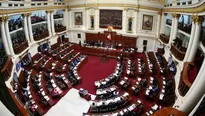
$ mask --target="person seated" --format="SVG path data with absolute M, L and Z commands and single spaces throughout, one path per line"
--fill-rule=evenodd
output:
M 51 93 L 52 96 L 56 96 L 59 95 L 56 89 L 57 88 L 53 88 L 50 93 Z
M 142 87 L 146 87 L 147 83 L 147 79 L 143 79 L 140 83 L 141 86 L 142 84 Z
M 151 97 L 152 96 L 153 97 L 157 95 L 159 91 L 159 90 L 158 86 L 153 86 L 151 91 L 152 91 Z
M 80 88 L 79 92 L 78 92 L 81 97 L 85 97 L 88 93 L 87 91 L 82 88 Z

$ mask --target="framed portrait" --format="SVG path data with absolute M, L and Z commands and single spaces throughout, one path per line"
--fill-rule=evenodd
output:
M 142 29 L 147 30 L 152 30 L 153 24 L 153 16 L 149 15 L 143 15 Z
M 74 18 L 75 22 L 75 25 L 82 25 L 83 24 L 82 13 L 83 12 L 75 12 L 74 16 L 75 20 Z

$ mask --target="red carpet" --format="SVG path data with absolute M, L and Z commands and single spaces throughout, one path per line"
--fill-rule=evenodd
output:
M 188 79 L 191 84 L 193 83 L 198 73 L 197 67 L 193 67 L 195 68 L 189 70 L 189 75 L 188 73 L 189 77 Z
M 107 77 L 114 72 L 116 65 L 117 61 L 114 59 L 109 59 L 108 62 L 105 63 L 101 62 L 101 61 L 100 57 L 90 56 L 88 56 L 88 61 L 82 68 L 79 72 L 80 77 L 81 75 L 82 80 L 81 84 L 80 84 L 74 87 L 77 89 L 82 88 L 83 88 L 89 91 L 89 93 L 94 94 L 95 96 L 96 92 L 96 89 L 94 85 L 94 83 L 96 80 L 100 80 L 105 78 Z

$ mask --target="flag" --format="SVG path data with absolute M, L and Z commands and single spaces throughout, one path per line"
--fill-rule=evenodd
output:
M 108 40 L 111 40 L 111 34 L 109 33 L 107 37 Z

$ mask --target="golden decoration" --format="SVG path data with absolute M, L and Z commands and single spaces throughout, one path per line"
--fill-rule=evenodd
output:
M 108 26 L 108 32 L 112 32 L 113 27 L 112 26 Z
M 0 15 L 11 14 L 20 13 L 24 13 L 25 11 L 29 12 L 43 10 L 51 10 L 60 9 L 64 9 L 68 6 L 46 6 L 48 7 L 43 6 L 45 7 L 38 7 L 30 8 L 26 8 L 12 9 L 3 9 L 0 11 Z
M 4 21 L 7 21 L 9 18 L 9 16 L 4 16 Z
M 171 8 L 165 8 L 164 7 L 163 12 L 175 12 L 188 13 L 197 13 L 204 12 L 205 10 L 205 3 L 203 4 L 202 4 L 198 6 L 190 8 L 173 8 L 175 9 Z
M 196 16 L 196 17 L 195 21 L 196 19 L 196 23 L 201 24 L 202 24 L 202 23 L 204 20 L 205 19 L 201 16 Z

